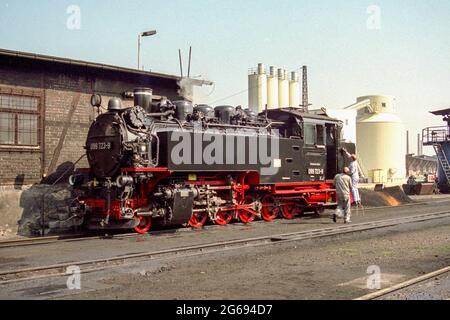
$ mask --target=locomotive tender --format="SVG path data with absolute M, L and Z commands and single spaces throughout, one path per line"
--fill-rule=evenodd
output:
M 83 216 L 87 229 L 132 229 L 140 233 L 147 233 L 153 224 L 168 225 L 188 225 L 195 228 L 202 227 L 208 220 L 219 225 L 226 225 L 235 219 L 247 224 L 259 217 L 270 222 L 280 216 L 290 220 L 307 211 L 321 212 L 325 207 L 336 207 L 336 194 L 332 181 L 337 172 L 343 169 L 346 160 L 339 151 L 343 147 L 354 151 L 354 145 L 341 143 L 342 124 L 337 119 L 305 113 L 295 108 L 268 110 L 258 115 L 241 107 L 219 106 L 214 109 L 206 105 L 193 106 L 189 101 L 171 102 L 164 98 L 159 102 L 152 102 L 152 89 L 137 88 L 134 92 L 134 107 L 123 109 L 119 98 L 114 98 L 109 101 L 107 112 L 99 115 L 90 128 L 85 146 L 90 169 L 79 169 L 69 180 L 78 196 L 72 210 L 79 216 Z M 100 107 L 101 96 L 93 95 L 92 106 Z

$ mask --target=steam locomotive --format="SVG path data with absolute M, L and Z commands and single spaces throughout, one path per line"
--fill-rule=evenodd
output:
M 347 164 L 339 149 L 355 150 L 355 145 L 343 143 L 341 137 L 342 123 L 335 119 L 303 112 L 296 108 L 284 108 L 264 111 L 261 115 L 243 107 L 195 105 L 187 101 L 170 101 L 164 98 L 154 103 L 151 89 L 139 88 L 134 91 L 134 107 L 124 109 L 119 98 L 109 100 L 107 112 L 98 116 L 91 126 L 87 137 L 86 150 L 89 168 L 77 170 L 69 180 L 78 197 L 71 211 L 83 218 L 87 229 L 133 229 L 139 233 L 146 233 L 155 225 L 186 225 L 199 229 L 209 221 L 215 224 L 225 225 L 236 219 L 247 224 L 259 218 L 269 222 L 279 217 L 293 219 L 307 211 L 321 214 L 325 208 L 336 207 L 336 193 L 331 179 Z M 93 95 L 91 104 L 96 107 L 101 106 L 101 96 Z

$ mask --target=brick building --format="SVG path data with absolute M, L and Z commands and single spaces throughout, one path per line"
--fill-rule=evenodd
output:
M 164 96 L 173 99 L 179 99 L 179 77 L 175 76 L 119 67 L 0 49 L 0 186 L 27 185 L 41 181 L 42 177 L 58 171 L 62 164 L 73 163 L 84 154 L 84 146 L 88 128 L 96 115 L 90 104 L 90 97 L 94 92 L 102 95 L 105 105 L 111 96 L 121 96 L 125 92 L 141 86 L 153 88 L 155 95 Z M 84 158 L 78 166 L 87 166 Z M 132 101 L 124 101 L 127 107 Z M 205 82 L 199 81 L 199 86 Z

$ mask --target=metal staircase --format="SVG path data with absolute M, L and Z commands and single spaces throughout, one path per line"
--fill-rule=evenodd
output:
M 439 161 L 445 173 L 446 179 L 447 177 L 447 182 L 450 183 L 450 165 L 448 160 L 445 154 L 442 149 L 442 145 L 440 144 L 434 144 L 433 146 L 434 148 Z

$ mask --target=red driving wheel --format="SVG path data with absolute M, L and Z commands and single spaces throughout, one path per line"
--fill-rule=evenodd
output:
M 274 220 L 279 216 L 281 209 L 280 211 L 280 206 L 276 206 L 275 204 L 275 200 L 272 195 L 267 195 L 263 198 L 262 202 L 263 206 L 262 211 L 262 216 L 265 221 L 269 221 L 269 222 Z
M 238 215 L 239 219 L 242 223 L 247 224 L 252 222 L 256 219 L 257 215 L 255 211 L 251 209 L 240 209 Z M 249 195 L 245 197 L 245 198 L 242 202 L 242 204 L 249 204 L 253 203 L 253 197 Z
M 148 232 L 151 228 L 152 224 L 152 220 L 151 217 L 145 216 L 140 216 L 139 218 L 140 222 L 138 226 L 134 228 L 135 232 L 142 234 L 144 234 Z
M 295 218 L 295 216 L 301 213 L 301 211 L 295 203 L 289 203 L 284 205 L 283 205 L 281 209 L 282 216 L 286 219 L 291 220 Z
M 190 227 L 195 228 L 201 228 L 205 225 L 208 218 L 208 214 L 207 216 L 206 212 L 195 212 L 192 216 L 188 224 L 189 224 Z
M 228 211 L 219 210 L 219 211 L 216 216 L 217 219 L 214 222 L 215 224 L 224 226 L 225 225 L 229 224 L 232 220 L 234 216 L 234 211 L 230 210 Z

